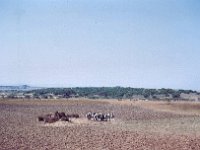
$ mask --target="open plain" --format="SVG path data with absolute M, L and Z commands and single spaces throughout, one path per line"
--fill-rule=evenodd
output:
M 132 101 L 126 100 L 122 101 L 112 100 L 102 100 L 73 99 L 71 100 L 0 100 L 0 150 L 7 150 L 67 150 L 123 150 L 127 149 L 132 150 L 142 149 L 149 150 L 175 150 L 173 149 L 181 150 L 200 149 L 200 103 L 194 102 L 168 102 Z M 51 124 L 36 121 L 38 116 L 52 112 L 53 113 L 57 111 L 68 113 L 76 113 L 80 115 L 80 118 L 76 119 L 72 119 L 72 122 L 63 122 L 59 121 Z M 90 111 L 92 112 L 113 113 L 116 117 L 110 121 L 104 122 L 90 121 L 86 119 L 85 114 Z

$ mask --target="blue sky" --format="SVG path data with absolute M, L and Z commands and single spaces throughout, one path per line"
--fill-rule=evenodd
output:
M 159 0 L 14 0 L 0 0 L 0 52 L 1 56 L 0 63 L 0 85 L 7 85 L 27 84 L 35 86 L 60 86 L 64 87 L 79 86 L 124 86 L 152 88 L 162 88 L 191 89 L 200 90 L 200 4 L 200 0 L 167 0 L 163 1 Z

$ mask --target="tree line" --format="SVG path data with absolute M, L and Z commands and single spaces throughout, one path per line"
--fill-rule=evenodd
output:
M 122 87 L 77 87 L 73 88 L 50 88 L 40 89 L 28 91 L 24 92 L 27 93 L 33 93 L 34 97 L 36 97 L 36 98 L 40 96 L 51 95 L 59 96 L 62 98 L 79 97 L 83 97 L 95 99 L 101 98 L 112 99 L 110 98 L 119 99 L 131 99 L 135 96 L 141 96 L 147 99 L 159 99 L 159 96 L 162 95 L 162 96 L 171 98 L 176 99 L 180 98 L 180 94 L 182 93 L 186 94 L 193 93 L 200 94 L 196 91 L 190 90 L 184 90 L 164 89 L 166 88 L 158 89 L 150 89 L 140 88 Z

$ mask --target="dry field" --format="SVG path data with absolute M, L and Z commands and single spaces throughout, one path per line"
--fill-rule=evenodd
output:
M 144 102 L 140 101 L 134 102 L 128 101 L 106 100 L 88 100 L 80 99 L 78 100 L 0 100 L 0 150 L 67 150 L 127 150 L 125 149 L 134 150 L 138 149 L 153 150 L 172 150 L 177 149 L 181 150 L 200 149 L 200 103 L 184 102 Z M 50 124 L 45 124 L 37 121 L 37 116 L 56 111 L 63 111 L 67 113 L 77 113 L 80 115 L 80 119 L 73 119 L 72 123 L 64 122 L 58 122 Z M 101 122 L 89 121 L 85 118 L 85 114 L 90 111 L 97 112 L 113 112 L 116 118 L 107 122 Z

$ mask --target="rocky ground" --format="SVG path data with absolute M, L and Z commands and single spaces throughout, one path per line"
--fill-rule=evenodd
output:
M 62 100 L 58 101 L 50 100 L 47 101 L 43 100 L 5 100 L 0 102 L 0 150 L 18 150 L 23 149 L 29 150 L 33 149 L 42 150 L 60 150 L 64 149 L 75 150 L 117 150 L 134 149 L 158 150 L 162 149 L 171 150 L 178 149 L 183 150 L 196 149 L 200 149 L 200 118 L 198 114 L 187 114 L 176 112 L 175 109 L 165 109 L 165 112 L 157 108 L 160 106 L 164 106 L 154 102 L 157 109 L 154 109 L 152 102 L 145 102 L 145 104 L 134 102 L 124 102 L 100 100 L 93 101 L 89 100 Z M 77 119 L 72 119 L 72 123 L 59 121 L 51 124 L 46 124 L 37 121 L 37 116 L 56 111 L 62 111 L 66 113 L 78 113 L 81 117 Z M 85 118 L 85 114 L 90 111 L 95 112 L 114 113 L 116 119 L 106 122 L 101 122 L 89 121 Z M 148 108 L 148 103 L 152 106 Z

